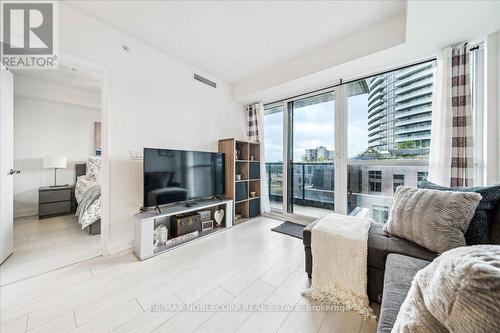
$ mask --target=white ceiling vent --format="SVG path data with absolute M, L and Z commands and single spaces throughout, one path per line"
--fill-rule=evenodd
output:
M 198 81 L 203 83 L 214 88 L 218 87 L 216 86 L 218 85 L 214 82 L 206 78 L 195 73 L 193 78 Z

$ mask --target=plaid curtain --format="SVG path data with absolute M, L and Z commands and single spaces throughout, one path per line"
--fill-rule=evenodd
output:
M 248 114 L 248 136 L 250 141 L 259 142 L 258 115 L 258 110 L 261 104 L 257 103 L 250 105 L 246 106 L 246 110 Z
M 474 158 L 473 135 L 473 119 L 471 101 L 471 92 L 469 68 L 469 49 L 467 44 L 464 45 L 452 48 L 451 71 L 451 95 L 452 119 L 451 123 L 452 129 L 451 177 L 450 182 L 450 187 L 467 186 L 474 186 Z

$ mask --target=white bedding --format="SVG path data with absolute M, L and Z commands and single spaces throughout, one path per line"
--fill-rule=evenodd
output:
M 92 203 L 85 211 L 81 212 L 78 220 L 81 225 L 83 229 L 101 219 L 101 199 L 100 197 Z M 88 175 L 78 176 L 75 188 L 75 199 L 79 205 L 84 195 L 89 188 L 95 185 L 99 185 L 99 182 L 96 181 L 95 178 Z

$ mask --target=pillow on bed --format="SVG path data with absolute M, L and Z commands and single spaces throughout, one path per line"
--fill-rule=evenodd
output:
M 102 162 L 100 157 L 89 157 L 87 158 L 86 169 L 86 174 L 97 181 L 100 181 L 101 167 Z
M 400 185 L 396 191 L 388 222 L 384 226 L 384 230 L 391 234 L 410 240 L 434 252 L 442 253 L 450 249 L 466 245 L 464 235 L 479 203 L 482 198 L 479 193 L 471 192 L 464 192 L 442 191 L 426 189 L 418 189 Z
M 89 187 L 96 184 L 97 183 L 95 179 L 94 178 L 87 175 L 84 175 L 77 177 L 77 179 L 75 187 L 75 197 L 78 204 L 80 203 L 83 196 Z

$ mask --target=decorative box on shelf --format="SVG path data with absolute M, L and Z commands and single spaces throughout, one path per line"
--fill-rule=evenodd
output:
M 187 243 L 227 229 L 233 226 L 233 200 L 225 200 L 214 199 L 212 200 L 203 200 L 189 207 L 182 203 L 168 205 L 161 207 L 161 213 L 151 210 L 146 211 L 136 214 L 134 253 L 138 259 L 143 260 Z M 163 233 L 169 235 L 167 240 L 162 239 L 158 240 L 158 234 L 154 231 L 162 225 L 168 227 L 168 232 Z M 209 221 L 203 221 L 202 217 L 206 218 L 207 216 L 211 217 Z

